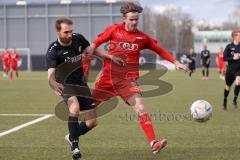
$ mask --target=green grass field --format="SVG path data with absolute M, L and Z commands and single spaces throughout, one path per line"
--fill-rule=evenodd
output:
M 168 145 L 159 155 L 153 155 L 143 133 L 134 117 L 134 112 L 130 109 L 121 101 L 116 109 L 98 119 L 99 125 L 86 135 L 80 138 L 80 145 L 83 156 L 82 160 L 122 160 L 122 159 L 135 160 L 235 160 L 240 159 L 240 111 L 232 108 L 231 101 L 233 96 L 232 91 L 229 97 L 229 105 L 227 111 L 223 111 L 221 106 L 223 95 L 224 82 L 218 78 L 218 74 L 216 70 L 212 70 L 209 81 L 202 81 L 199 69 L 190 80 L 184 72 L 169 72 L 161 78 L 173 85 L 173 90 L 165 95 L 148 98 L 144 98 L 144 103 L 148 111 L 154 115 L 153 122 L 157 137 L 163 137 L 168 139 Z M 60 120 L 55 116 L 45 120 L 1 137 L 0 138 L 0 160 L 51 160 L 55 159 L 60 160 L 66 160 L 71 159 L 69 147 L 64 138 L 67 132 L 67 122 Z M 20 78 L 12 81 L 0 78 L 0 114 L 54 114 L 54 106 L 60 99 L 49 89 L 48 85 L 46 72 L 20 72 Z M 204 123 L 200 123 L 193 121 L 189 118 L 190 107 L 191 103 L 199 99 L 204 99 L 210 102 L 214 108 L 213 117 L 208 121 Z M 41 116 L 6 116 L 0 115 L 0 133 L 38 118 Z M 148 86 L 144 86 L 144 91 L 154 87 Z M 152 77 L 145 77 L 146 79 Z

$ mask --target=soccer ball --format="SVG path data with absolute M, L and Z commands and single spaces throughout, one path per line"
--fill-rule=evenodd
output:
M 191 109 L 191 114 L 194 120 L 198 121 L 199 122 L 204 122 L 210 119 L 211 115 L 212 117 L 213 108 L 210 103 L 204 100 L 198 100 L 194 102 L 191 106 L 190 111 Z

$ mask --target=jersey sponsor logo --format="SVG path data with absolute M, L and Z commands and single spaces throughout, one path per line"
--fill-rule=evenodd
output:
M 66 63 L 74 63 L 81 60 L 82 58 L 82 56 L 80 55 L 76 55 L 78 56 L 70 57 L 66 57 L 65 60 Z
M 204 52 L 202 53 L 204 57 L 208 56 L 209 54 L 209 52 Z
M 124 50 L 137 51 L 139 47 L 138 48 L 138 44 L 126 42 L 120 42 L 119 47 L 120 45 L 120 48 Z
M 63 55 L 69 54 L 68 53 L 68 52 L 64 52 Z

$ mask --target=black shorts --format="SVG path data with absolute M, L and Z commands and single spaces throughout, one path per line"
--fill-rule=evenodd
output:
M 237 76 L 240 76 L 240 70 L 235 70 L 228 68 L 227 68 L 225 77 L 225 81 L 228 86 L 231 86 L 232 84 L 235 80 Z
M 210 62 L 208 63 L 205 61 L 203 61 L 202 66 L 208 68 L 209 68 L 210 64 Z
M 76 96 L 78 100 L 80 108 L 80 111 L 86 110 L 90 110 L 95 108 L 96 106 L 93 99 L 90 89 L 87 84 L 83 84 L 79 85 L 65 85 L 65 86 L 62 97 L 63 97 L 65 103 L 67 104 L 68 99 L 73 96 Z
M 189 63 L 188 68 L 192 71 L 194 71 L 196 68 L 195 63 Z

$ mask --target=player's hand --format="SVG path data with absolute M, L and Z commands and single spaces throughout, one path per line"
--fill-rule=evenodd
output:
M 240 59 L 240 54 L 239 53 L 235 53 L 233 56 L 233 60 L 237 60 Z
M 61 84 L 56 82 L 56 83 L 53 84 L 53 87 L 56 95 L 61 96 L 64 88 L 65 87 Z
M 110 55 L 110 57 L 111 61 L 112 61 L 117 64 L 121 66 L 126 66 L 126 65 L 125 61 L 121 58 L 116 56 Z
M 96 58 L 96 56 L 94 55 L 89 55 L 86 50 L 85 50 L 82 55 L 83 55 L 84 59 L 85 57 L 88 58 L 90 60 L 92 60 Z
M 186 72 L 190 71 L 189 68 L 185 65 L 177 61 L 174 61 L 175 66 L 177 70 L 184 70 Z
M 92 43 L 91 45 L 86 48 L 86 51 L 89 56 L 92 56 L 94 53 L 96 47 L 95 44 Z

